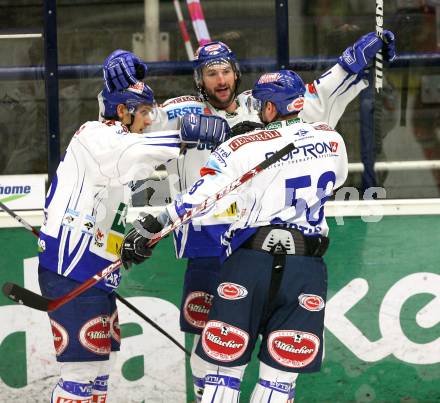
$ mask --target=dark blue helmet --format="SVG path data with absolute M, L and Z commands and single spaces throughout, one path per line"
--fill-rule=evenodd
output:
M 201 46 L 197 49 L 193 63 L 195 84 L 200 91 L 202 88 L 202 69 L 207 66 L 218 64 L 230 64 L 237 75 L 237 81 L 239 81 L 241 75 L 238 63 L 234 54 L 228 46 L 222 42 L 218 41 L 214 41 Z
M 275 104 L 278 112 L 282 116 L 298 112 L 302 109 L 304 101 L 305 87 L 304 83 L 300 76 L 291 70 L 280 70 L 275 72 L 262 75 L 256 83 L 252 91 L 252 96 L 259 101 L 262 108 L 268 100 L 269 101 Z
M 154 94 L 151 88 L 143 82 L 139 81 L 135 84 L 131 85 L 127 88 L 125 90 L 109 92 L 105 85 L 102 92 L 103 112 L 103 116 L 108 118 L 117 116 L 117 105 L 122 104 L 126 106 L 130 114 L 134 114 L 137 107 L 141 104 L 154 105 Z

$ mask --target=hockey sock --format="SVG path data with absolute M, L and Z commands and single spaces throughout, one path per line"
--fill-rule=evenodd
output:
M 205 387 L 202 399 L 202 403 L 235 403 L 239 402 L 240 390 L 240 385 L 246 365 L 234 367 L 226 367 L 214 366 L 211 364 L 207 364 L 212 368 L 208 368 L 212 371 L 205 376 Z M 215 373 L 212 369 L 216 369 Z
M 69 402 L 82 403 L 92 403 L 92 382 L 84 383 L 77 382 L 71 381 L 65 381 L 61 378 L 52 393 L 51 403 L 65 403 Z
M 200 403 L 202 398 L 205 382 L 204 378 L 207 370 L 206 362 L 204 361 L 198 356 L 194 353 L 195 349 L 200 338 L 200 335 L 195 335 L 194 338 L 192 351 L 190 359 L 190 363 L 193 380 L 194 393 L 197 403 Z
M 105 403 L 107 399 L 108 386 L 109 374 L 114 365 L 116 361 L 117 352 L 111 352 L 109 356 L 109 360 L 105 361 L 101 361 L 97 376 L 94 381 L 92 391 L 93 403 Z
M 61 364 L 60 378 L 52 393 L 51 403 L 68 403 L 72 402 L 79 403 L 93 403 L 92 396 L 93 381 L 96 377 L 101 363 L 97 361 L 92 361 L 90 362 L 65 362 Z
M 298 374 L 275 369 L 263 363 L 260 363 L 260 378 L 252 393 L 250 403 L 293 403 L 294 401 L 296 380 Z
M 108 381 L 109 375 L 101 375 L 103 376 L 98 376 L 93 383 L 92 394 L 93 399 L 92 400 L 93 403 L 104 403 L 106 402 L 108 386 Z

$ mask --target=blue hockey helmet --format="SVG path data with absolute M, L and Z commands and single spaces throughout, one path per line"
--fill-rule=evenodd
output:
M 117 116 L 117 105 L 122 104 L 126 106 L 130 114 L 134 114 L 138 106 L 142 104 L 151 105 L 155 105 L 154 94 L 151 88 L 146 84 L 140 81 L 135 84 L 131 85 L 127 88 L 125 90 L 109 92 L 105 85 L 101 95 L 103 104 L 103 117 L 110 118 Z
M 305 87 L 304 83 L 300 76 L 291 70 L 280 70 L 275 72 L 263 74 L 256 83 L 252 91 L 252 95 L 260 104 L 260 110 L 264 107 L 265 103 L 269 101 L 275 104 L 278 112 L 281 116 L 299 112 L 302 109 L 304 101 Z
M 226 44 L 220 41 L 215 41 L 206 44 L 199 47 L 195 53 L 195 57 L 193 61 L 194 75 L 194 80 L 196 85 L 199 90 L 203 90 L 202 73 L 203 68 L 209 66 L 213 65 L 230 64 L 237 76 L 236 85 L 237 88 L 241 75 L 239 66 L 234 53 L 232 51 Z

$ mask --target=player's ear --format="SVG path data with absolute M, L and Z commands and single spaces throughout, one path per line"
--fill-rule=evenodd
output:
M 126 106 L 123 104 L 118 104 L 116 109 L 117 115 L 118 116 L 121 121 L 125 115 Z
M 277 107 L 276 106 L 273 102 L 269 101 L 267 101 L 266 106 L 266 117 L 270 119 L 270 121 L 272 121 L 277 117 L 278 113 Z

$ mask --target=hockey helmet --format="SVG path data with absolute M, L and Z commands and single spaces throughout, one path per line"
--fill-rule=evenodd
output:
M 302 109 L 304 101 L 305 87 L 304 83 L 300 76 L 291 70 L 280 70 L 275 72 L 263 74 L 256 83 L 252 91 L 252 95 L 259 103 L 259 107 L 260 111 L 264 107 L 265 103 L 269 101 L 275 104 L 278 112 L 282 116 L 298 112 Z
M 201 92 L 203 88 L 202 73 L 203 68 L 208 66 L 226 64 L 230 64 L 237 76 L 236 87 L 237 89 L 241 75 L 238 63 L 234 54 L 230 48 L 224 43 L 219 41 L 214 41 L 201 46 L 197 49 L 193 63 L 194 73 L 194 80 L 197 87 Z
M 107 89 L 105 85 L 101 95 L 103 104 L 103 117 L 113 117 L 117 115 L 117 105 L 122 104 L 126 106 L 130 114 L 134 114 L 138 106 L 142 104 L 150 105 L 154 106 L 155 103 L 154 98 L 154 94 L 151 88 L 146 84 L 140 81 L 123 90 L 110 92 Z

